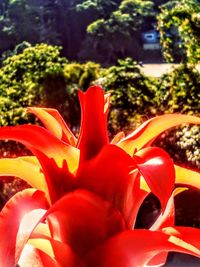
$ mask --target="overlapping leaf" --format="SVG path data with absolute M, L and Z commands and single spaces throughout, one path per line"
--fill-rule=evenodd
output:
M 24 215 L 29 212 L 36 209 L 43 209 L 47 208 L 46 200 L 43 193 L 34 189 L 27 189 L 23 191 L 18 193 L 10 199 L 4 207 L 0 214 L 0 233 L 1 237 L 0 242 L 0 266 L 13 267 L 18 262 L 24 243 L 23 239 L 27 240 L 27 239 L 31 233 L 31 231 L 20 241 L 21 245 L 18 247 L 17 240 L 17 235 L 19 235 L 18 231 L 20 226 L 20 224 Z M 35 225 L 38 223 L 37 219 L 36 217 Z

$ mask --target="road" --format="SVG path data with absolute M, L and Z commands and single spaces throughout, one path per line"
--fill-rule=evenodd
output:
M 164 64 L 144 64 L 141 68 L 142 71 L 148 76 L 156 77 L 160 77 L 163 74 L 173 69 L 173 67 L 176 67 L 180 64 L 174 64 L 166 63 Z M 197 68 L 200 72 L 200 64 L 199 66 L 198 64 Z

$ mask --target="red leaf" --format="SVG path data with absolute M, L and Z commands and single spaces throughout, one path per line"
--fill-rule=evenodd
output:
M 42 153 L 38 151 L 37 154 L 42 167 L 42 171 L 44 174 L 45 179 L 48 186 L 49 195 L 50 199 L 50 203 L 52 204 L 54 203 L 66 193 L 75 189 L 75 179 L 73 175 L 69 172 L 68 167 L 66 161 L 63 161 L 63 164 L 61 168 L 57 165 L 54 159 L 48 157 Z
M 161 203 L 163 210 L 164 210 L 171 195 L 174 188 L 175 177 L 175 173 L 174 166 L 173 162 L 169 155 L 163 150 L 159 148 L 153 147 L 149 147 L 151 148 L 146 148 L 141 150 L 137 152 L 134 158 L 137 163 L 137 166 L 140 172 L 146 181 L 151 190 L 159 199 Z
M 46 254 L 41 251 L 37 249 L 36 249 L 30 245 L 27 244 L 24 249 L 21 255 L 20 259 L 18 263 L 20 267 L 34 266 L 41 267 L 47 266 L 50 267 L 58 267 L 55 260 L 54 260 Z
M 59 139 L 67 143 L 73 145 L 71 146 L 76 146 L 77 140 L 65 122 L 60 114 L 56 109 L 48 108 L 29 107 L 28 109 L 27 107 L 27 111 L 32 113 L 36 115 L 42 122 L 47 129 L 54 135 Z
M 124 211 L 125 216 L 127 225 L 128 225 L 129 229 L 134 229 L 136 220 L 138 213 L 139 210 L 143 202 L 147 195 L 151 192 L 149 188 L 143 188 L 142 182 L 143 178 L 138 172 L 137 170 L 134 170 L 135 178 L 136 176 L 132 191 L 132 200 L 131 197 L 127 198 L 128 199 L 127 203 L 126 208 Z
M 77 176 L 77 182 L 80 188 L 84 188 L 99 195 L 112 203 L 114 207 L 122 212 L 124 217 L 129 217 L 130 214 L 127 214 L 127 210 L 131 210 L 134 196 L 133 195 L 133 187 L 135 179 L 134 175 L 130 173 L 136 166 L 134 161 L 129 155 L 119 148 L 113 145 L 106 145 L 100 152 L 96 157 L 88 161 L 81 165 L 78 171 Z
M 144 147 L 149 143 L 151 142 L 163 132 L 173 127 L 186 123 L 200 124 L 200 118 L 193 116 L 178 114 L 166 114 L 168 115 L 163 115 L 155 117 L 145 122 L 138 128 L 126 137 L 119 142 L 117 145 L 123 149 L 132 156 L 136 148 L 137 151 L 138 150 Z
M 152 259 L 155 265 L 160 265 L 167 255 L 162 252 L 176 251 L 175 252 L 187 253 L 196 256 L 200 257 L 200 253 L 199 246 L 200 248 L 199 238 L 200 230 L 197 231 L 191 231 L 191 234 L 188 239 L 187 233 L 181 230 L 183 233 L 180 237 L 186 239 L 188 243 L 184 242 L 168 233 L 164 234 L 164 233 L 155 231 L 143 230 L 125 231 L 118 234 L 108 240 L 95 249 L 91 253 L 86 256 L 87 267 L 108 267 L 112 266 L 119 267 L 128 267 L 132 266 L 136 267 L 138 266 L 142 267 L 147 265 Z M 197 248 L 189 245 L 191 236 L 198 242 Z M 196 232 L 196 237 L 194 234 Z
M 0 266 L 13 267 L 18 262 L 20 255 L 21 251 L 23 247 L 16 247 L 17 235 L 21 221 L 24 215 L 29 212 L 35 209 L 46 209 L 46 201 L 43 193 L 34 189 L 27 189 L 18 193 L 11 198 L 7 203 L 2 210 L 0 214 L 0 237 L 1 235 L 0 244 Z
M 82 162 L 90 159 L 98 154 L 104 145 L 108 143 L 107 124 L 107 109 L 104 113 L 104 103 L 105 105 L 104 93 L 101 87 L 93 86 L 88 89 L 86 93 L 79 91 L 79 98 L 81 106 L 82 114 L 80 133 L 78 141 L 78 147 L 80 150 L 80 161 Z
M 98 244 L 103 241 L 110 236 L 124 229 L 124 222 L 119 212 L 114 209 L 110 203 L 97 196 L 96 195 L 85 190 L 78 190 L 67 194 L 52 206 L 48 211 L 46 215 L 52 237 L 57 240 L 70 245 L 77 254 L 81 256 L 88 252 Z
M 176 238 L 171 238 L 170 242 L 171 242 L 180 246 L 191 251 L 191 253 L 188 253 L 195 256 L 199 256 L 200 254 L 200 244 L 199 239 L 200 233 L 200 229 L 191 227 L 176 226 L 172 227 L 167 227 L 162 229 L 163 232 Z
M 28 147 L 33 153 L 37 154 L 36 151 L 37 150 L 43 153 L 50 158 L 54 158 L 59 166 L 62 166 L 63 160 L 67 161 L 68 168 L 72 171 L 76 170 L 78 165 L 79 157 L 79 150 L 63 142 L 57 138 L 44 128 L 38 126 L 32 125 L 21 125 L 23 126 L 5 127 L 0 128 L 0 139 L 5 139 L 17 141 Z
M 84 263 L 75 253 L 72 249 L 71 247 L 64 243 L 62 243 L 56 240 L 51 239 L 42 239 L 36 238 L 38 239 L 30 239 L 29 242 L 32 245 L 36 248 L 38 248 L 38 252 L 40 252 L 40 258 L 42 254 L 49 257 L 51 259 L 55 259 L 57 264 L 54 266 L 59 267 L 63 266 L 70 267 L 86 267 Z M 43 267 L 44 266 L 48 266 L 50 265 L 44 263 Z M 46 259 L 46 257 L 42 258 L 42 260 Z
M 173 192 L 170 198 L 169 199 L 165 209 L 159 216 L 156 220 L 154 224 L 151 226 L 150 230 L 154 230 L 152 231 L 158 230 L 165 227 L 174 226 L 175 222 L 175 214 L 174 201 L 174 197 L 178 194 L 188 189 L 184 188 L 176 188 Z

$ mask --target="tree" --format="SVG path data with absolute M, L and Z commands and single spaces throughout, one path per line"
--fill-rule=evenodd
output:
M 124 0 L 119 4 L 118 8 L 109 14 L 102 18 L 95 21 L 88 26 L 87 30 L 88 36 L 85 42 L 85 50 L 89 50 L 90 55 L 94 57 L 95 55 L 100 60 L 105 59 L 105 54 L 108 63 L 112 62 L 116 62 L 117 58 L 123 58 L 127 56 L 136 56 L 137 53 L 134 53 L 134 47 L 138 51 L 139 44 L 138 40 L 140 39 L 138 30 L 140 30 L 146 18 L 154 16 L 153 6 L 153 2 L 149 1 L 134 0 Z M 83 49 L 82 55 L 85 56 L 84 51 Z
M 163 48 L 164 56 L 166 60 L 172 62 L 177 59 L 191 63 L 200 63 L 200 34 L 199 36 L 200 28 L 200 0 L 174 0 L 169 2 L 162 6 L 160 15 L 158 17 L 159 27 L 161 39 L 161 43 Z
M 1 39 L 0 53 L 1 53 L 7 50 L 13 50 L 15 46 L 22 42 L 26 41 L 32 44 L 43 42 L 54 45 L 59 43 L 59 34 L 57 30 L 56 18 L 55 9 L 56 5 L 56 1 L 44 0 L 14 0 L 12 1 L 7 1 L 7 3 L 2 4 L 0 16 L 0 41 Z

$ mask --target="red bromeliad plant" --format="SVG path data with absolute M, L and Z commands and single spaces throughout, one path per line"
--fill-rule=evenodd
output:
M 173 251 L 185 253 L 200 257 L 199 229 L 187 227 L 175 227 L 174 222 L 174 210 L 173 199 L 175 195 L 186 189 L 182 187 L 174 189 L 174 184 L 191 185 L 200 189 L 200 177 L 199 173 L 176 166 L 164 150 L 151 146 L 152 141 L 163 131 L 182 123 L 195 123 L 200 124 L 200 118 L 186 115 L 164 115 L 148 120 L 130 135 L 126 136 L 121 132 L 109 143 L 107 131 L 107 117 L 109 102 L 109 98 L 99 86 L 89 87 L 86 93 L 78 92 L 82 111 L 82 119 L 78 141 L 69 129 L 58 112 L 54 109 L 36 108 L 29 108 L 28 111 L 34 113 L 43 123 L 46 128 L 33 125 L 26 125 L 11 127 L 1 127 L 0 132 L 0 139 L 8 139 L 20 142 L 33 152 L 34 156 L 29 156 L 12 159 L 0 159 L 0 176 L 6 175 L 17 176 L 29 183 L 33 188 L 23 190 L 12 197 L 2 209 L 0 217 L 0 266 L 6 267 L 23 266 L 112 267 L 162 266 L 165 262 L 169 251 Z M 144 199 L 150 192 L 154 193 L 161 202 L 162 212 L 150 229 L 134 229 L 137 213 Z

